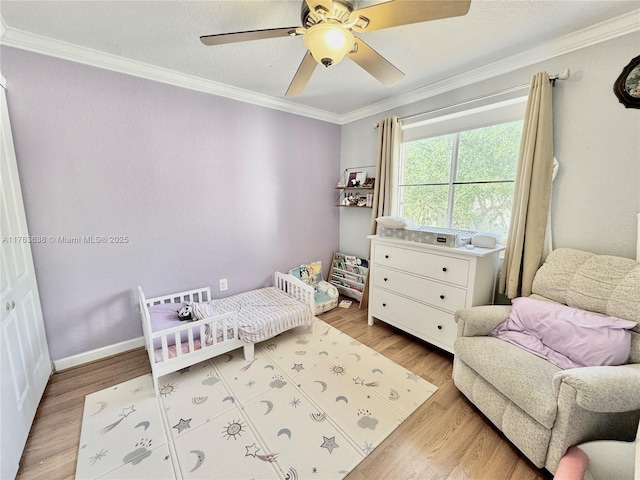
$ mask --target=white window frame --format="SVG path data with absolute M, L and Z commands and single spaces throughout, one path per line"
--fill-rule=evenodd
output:
M 400 201 L 399 186 L 402 180 L 401 167 L 404 156 L 404 145 L 410 142 L 467 131 L 499 124 L 507 123 L 524 119 L 527 97 L 520 95 L 504 100 L 487 103 L 471 108 L 463 109 L 443 115 L 440 111 L 413 117 L 408 121 L 403 121 L 401 126 L 402 132 L 402 143 L 399 156 L 394 163 L 392 170 L 392 213 L 398 216 L 400 212 Z M 452 216 L 454 190 L 450 187 L 447 209 L 447 217 Z M 453 180 L 452 172 L 456 171 L 457 155 L 453 155 L 449 177 L 450 185 Z M 451 218 L 448 218 L 447 224 L 451 224 Z M 453 148 L 458 148 L 455 142 Z

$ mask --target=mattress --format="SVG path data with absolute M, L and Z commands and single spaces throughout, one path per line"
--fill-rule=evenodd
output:
M 266 340 L 294 327 L 312 324 L 314 316 L 307 305 L 292 297 L 275 287 L 268 287 L 231 296 L 226 298 L 218 299 L 192 305 L 193 311 L 197 319 L 207 318 L 216 315 L 231 312 L 237 312 L 239 337 L 246 343 L 254 343 Z
M 391 228 L 378 226 L 378 235 L 382 237 L 398 238 L 399 239 L 421 243 L 445 246 L 450 247 L 460 247 L 471 243 L 471 238 L 476 232 L 465 230 L 424 226 L 412 228 Z

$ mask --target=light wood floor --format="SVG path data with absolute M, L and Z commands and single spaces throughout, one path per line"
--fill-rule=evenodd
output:
M 464 479 L 511 480 L 549 480 L 553 477 L 547 472 L 538 469 L 522 456 L 457 390 L 452 381 L 452 356 L 381 322 L 369 327 L 366 320 L 366 310 L 359 310 L 355 301 L 349 309 L 338 308 L 324 314 L 320 318 L 398 363 L 418 374 L 438 387 L 438 391 L 405 421 L 348 476 L 346 480 L 398 480 L 419 479 L 460 480 Z M 84 401 L 84 397 L 88 394 L 150 372 L 147 356 L 143 348 L 79 367 L 54 374 L 47 387 L 28 440 L 22 459 L 18 479 L 61 479 L 74 478 Z

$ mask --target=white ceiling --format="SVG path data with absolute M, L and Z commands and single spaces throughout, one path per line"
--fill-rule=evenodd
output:
M 529 58 L 531 63 L 562 53 L 581 38 L 626 33 L 640 29 L 640 0 L 472 0 L 469 13 L 465 16 L 376 31 L 361 35 L 363 39 L 406 74 L 406 78 L 389 90 L 347 58 L 331 68 L 317 67 L 304 93 L 297 97 L 284 97 L 285 92 L 306 50 L 301 38 L 280 38 L 208 47 L 201 44 L 199 35 L 268 28 L 300 26 L 300 0 L 273 1 L 233 0 L 197 1 L 30 1 L 0 0 L 0 15 L 4 22 L 2 43 L 109 68 L 251 101 L 342 123 L 346 120 L 364 115 L 373 105 L 392 106 L 431 88 L 446 89 L 447 80 L 453 85 L 472 71 L 487 78 L 506 69 L 524 66 Z M 356 2 L 356 7 L 377 2 Z

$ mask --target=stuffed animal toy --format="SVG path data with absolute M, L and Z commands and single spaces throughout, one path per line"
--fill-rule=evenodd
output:
M 177 311 L 179 319 L 185 321 L 189 320 L 194 320 L 192 312 L 192 308 L 191 305 L 186 305 L 188 306 L 183 307 Z

